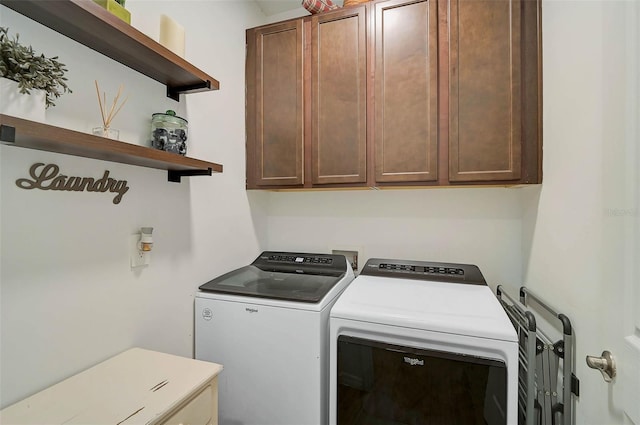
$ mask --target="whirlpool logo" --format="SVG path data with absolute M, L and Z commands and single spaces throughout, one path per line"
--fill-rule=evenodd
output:
M 404 362 L 412 366 L 416 366 L 416 365 L 420 366 L 424 366 L 424 360 L 420 360 L 416 358 L 412 358 L 410 357 L 404 356 L 403 361 L 404 359 Z
M 204 308 L 202 312 L 202 316 L 204 320 L 209 321 L 212 319 L 212 310 L 208 308 Z

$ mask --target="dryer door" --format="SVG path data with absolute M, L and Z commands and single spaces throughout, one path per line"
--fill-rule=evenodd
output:
M 454 353 L 417 349 L 342 335 L 338 337 L 337 384 L 337 424 L 373 424 L 485 424 L 506 425 L 507 372 L 505 364 L 499 361 Z

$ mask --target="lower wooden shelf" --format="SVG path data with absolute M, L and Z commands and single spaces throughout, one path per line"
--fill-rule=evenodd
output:
M 164 170 L 168 170 L 168 180 L 174 182 L 180 182 L 182 176 L 209 175 L 223 172 L 223 165 L 187 157 L 151 148 L 118 141 L 15 117 L 7 115 L 0 114 L 0 140 L 3 144 L 101 160 Z

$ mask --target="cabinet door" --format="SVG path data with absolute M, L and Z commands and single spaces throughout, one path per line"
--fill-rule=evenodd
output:
M 408 1 L 404 0 L 391 0 L 375 4 L 375 137 L 375 182 L 425 182 L 437 180 L 438 147 L 437 142 L 438 133 L 437 10 L 435 0 Z
M 250 31 L 247 42 L 247 148 L 248 186 L 276 186 L 303 185 L 303 67 L 303 20 L 299 19 Z
M 521 0 L 450 0 L 449 5 L 449 166 L 449 180 L 455 182 L 517 180 L 521 178 L 522 123 L 521 90 Z
M 311 63 L 311 75 L 312 89 L 311 93 L 312 169 L 312 184 L 351 183 L 366 183 L 366 11 L 364 6 L 345 8 L 339 11 L 312 16 Z

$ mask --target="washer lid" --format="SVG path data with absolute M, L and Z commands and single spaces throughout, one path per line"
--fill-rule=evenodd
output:
M 218 277 L 200 286 L 199 290 L 211 292 L 312 303 L 317 303 L 344 277 L 347 271 L 347 264 L 344 256 L 320 254 L 302 254 L 278 252 L 264 252 L 251 264 Z
M 439 332 L 509 341 L 517 341 L 517 336 L 514 328 L 497 299 L 486 285 L 471 285 L 455 283 L 364 275 L 359 275 L 345 290 L 331 310 L 331 317 Z

